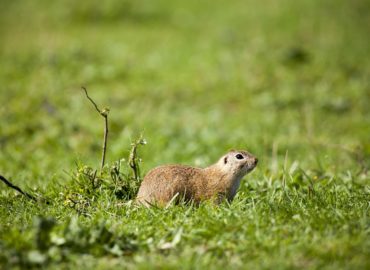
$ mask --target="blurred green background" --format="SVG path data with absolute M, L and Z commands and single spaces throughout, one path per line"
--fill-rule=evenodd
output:
M 92 164 L 98 164 L 103 128 L 102 120 L 83 95 L 80 86 L 86 86 L 90 94 L 101 107 L 106 106 L 111 108 L 108 162 L 127 156 L 130 140 L 142 132 L 149 143 L 142 152 L 144 170 L 161 163 L 182 162 L 204 166 L 212 162 L 230 148 L 248 149 L 260 157 L 262 168 L 270 168 L 274 145 L 278 156 L 284 157 L 287 150 L 290 159 L 299 161 L 303 166 L 337 171 L 358 170 L 358 164 L 351 153 L 359 148 L 357 155 L 369 156 L 370 113 L 369 68 L 369 44 L 370 6 L 367 1 L 310 0 L 302 1 L 151 1 L 147 0 L 131 1 L 59 1 L 26 0 L 22 1 L 1 1 L 0 22 L 1 45 L 0 63 L 0 119 L 1 172 L 15 177 L 31 175 L 43 182 L 50 175 L 69 169 L 77 159 Z
M 48 196 L 51 205 L 34 204 L 15 195 L 14 191 L 0 183 L 0 267 L 53 266 L 57 268 L 97 269 L 118 268 L 189 268 L 314 269 L 369 269 L 369 242 L 370 90 L 370 2 L 365 0 L 286 0 L 180 1 L 122 0 L 92 1 L 0 0 L 0 173 L 22 187 Z M 76 170 L 76 162 L 99 168 L 104 123 L 83 93 L 80 86 L 85 86 L 99 107 L 110 107 L 110 128 L 107 158 L 108 163 L 127 157 L 131 141 L 142 134 L 149 144 L 139 150 L 142 174 L 159 164 L 176 163 L 203 166 L 211 164 L 230 148 L 247 149 L 260 159 L 258 168 L 243 181 L 238 195 L 232 204 L 213 205 L 203 204 L 198 208 L 181 205 L 163 209 L 144 209 L 130 205 L 107 193 L 92 199 L 84 215 L 67 206 L 65 196 L 73 180 L 69 173 Z M 46 244 L 37 238 L 44 237 Z

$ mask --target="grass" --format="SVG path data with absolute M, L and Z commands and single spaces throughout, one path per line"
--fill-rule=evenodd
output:
M 120 268 L 169 268 L 336 269 L 367 269 L 370 265 L 369 213 L 370 107 L 369 81 L 370 69 L 368 32 L 370 5 L 364 1 L 311 1 L 202 1 L 92 1 L 84 3 L 68 0 L 56 3 L 42 0 L 2 1 L 0 13 L 0 117 L 0 173 L 28 191 L 46 198 L 50 204 L 31 202 L 1 184 L 0 199 L 0 268 L 89 268 L 93 269 Z M 130 202 L 136 186 L 127 162 L 131 144 L 142 133 L 148 144 L 139 148 L 141 176 L 158 164 L 179 163 L 200 166 L 211 164 L 230 148 L 248 149 L 260 159 L 259 168 L 245 178 L 233 203 L 216 206 L 206 203 L 199 206 L 177 205 L 162 209 L 137 207 Z M 106 167 L 96 187 L 91 187 L 91 173 L 99 169 L 104 123 L 82 92 L 80 85 L 86 86 L 90 94 L 102 108 L 109 107 L 110 132 Z

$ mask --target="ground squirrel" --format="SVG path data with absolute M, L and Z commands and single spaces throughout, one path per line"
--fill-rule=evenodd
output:
M 176 198 L 197 203 L 203 200 L 214 200 L 218 203 L 224 199 L 231 201 L 234 197 L 240 184 L 241 179 L 248 173 L 254 169 L 257 164 L 258 159 L 248 152 L 244 151 L 231 150 L 219 159 L 218 162 L 206 168 L 198 168 L 181 165 L 166 165 L 157 167 L 148 172 L 144 178 L 139 189 L 136 201 L 147 206 L 153 205 L 164 205 Z

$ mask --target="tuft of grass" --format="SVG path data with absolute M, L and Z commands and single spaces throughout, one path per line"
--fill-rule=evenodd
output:
M 126 163 L 124 159 L 116 161 L 111 165 L 107 165 L 101 168 L 100 172 L 98 175 L 97 170 L 82 164 L 77 164 L 77 169 L 70 174 L 71 180 L 64 185 L 63 198 L 63 204 L 70 207 L 75 210 L 80 214 L 86 215 L 90 215 L 89 212 L 96 207 L 96 204 L 103 198 L 112 201 L 122 200 L 125 201 L 131 201 L 135 198 L 141 183 L 142 179 L 140 172 L 140 164 L 141 160 L 138 154 L 138 146 L 146 144 L 146 140 L 141 137 L 132 143 L 130 153 Z

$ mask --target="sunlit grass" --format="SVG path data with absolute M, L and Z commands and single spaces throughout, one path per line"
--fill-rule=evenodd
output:
M 165 268 L 338 269 L 365 269 L 369 267 L 369 185 L 370 133 L 369 88 L 370 68 L 368 28 L 370 6 L 364 1 L 233 1 L 229 3 L 222 1 L 130 1 L 53 2 L 37 1 L 3 1 L 0 11 L 0 118 L 0 173 L 24 189 L 46 198 L 50 204 L 34 204 L 0 183 L 0 268 L 42 266 L 53 268 Z M 116 161 L 122 161 L 122 180 L 129 179 L 130 168 L 126 165 L 131 142 L 142 133 L 149 144 L 139 150 L 142 175 L 155 166 L 172 162 L 206 167 L 231 148 L 247 149 L 260 159 L 258 168 L 246 177 L 235 200 L 230 204 L 175 205 L 164 209 L 138 207 L 117 192 L 111 172 Z M 83 84 L 100 106 L 110 108 L 110 133 L 104 182 L 92 191 L 85 173 L 99 169 L 104 122 L 87 101 L 81 89 Z M 137 187 L 126 186 L 131 193 Z

